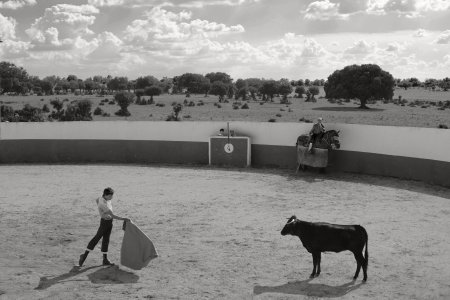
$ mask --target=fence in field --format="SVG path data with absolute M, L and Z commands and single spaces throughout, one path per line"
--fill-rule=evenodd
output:
M 210 136 L 216 135 L 220 128 L 226 128 L 226 122 L 149 122 L 107 121 L 103 122 L 54 122 L 32 123 L 0 123 L 0 164 L 19 163 L 131 163 L 208 164 L 209 160 L 208 145 Z M 330 153 L 329 170 L 398 177 L 422 181 L 450 187 L 450 130 L 427 128 L 379 126 L 348 124 L 334 124 L 327 123 L 326 128 L 340 130 L 341 149 Z M 251 145 L 251 165 L 257 167 L 296 168 L 296 154 L 295 143 L 298 136 L 309 131 L 311 124 L 303 123 L 284 123 L 230 122 L 230 128 L 238 135 L 250 137 Z

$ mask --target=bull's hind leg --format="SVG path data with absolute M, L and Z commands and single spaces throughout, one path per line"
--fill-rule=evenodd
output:
M 353 278 L 353 280 L 356 280 L 359 275 L 359 273 L 362 265 L 363 267 L 365 263 L 365 260 L 362 254 L 363 253 L 357 252 L 353 252 L 355 258 L 357 263 L 357 268 L 355 274 Z
M 364 261 L 362 265 L 363 272 L 364 278 L 363 276 L 363 281 L 366 282 L 367 280 L 367 275 L 368 261 L 367 257 L 363 259 L 365 260 Z

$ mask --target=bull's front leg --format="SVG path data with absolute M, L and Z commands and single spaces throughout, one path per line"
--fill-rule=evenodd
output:
M 321 269 L 320 265 L 321 263 L 321 252 L 319 252 L 318 251 L 316 260 L 317 262 L 317 269 L 316 276 L 318 277 L 320 275 Z
M 320 252 L 312 252 L 313 260 L 313 270 L 310 276 L 310 278 L 313 278 L 319 275 L 320 273 Z

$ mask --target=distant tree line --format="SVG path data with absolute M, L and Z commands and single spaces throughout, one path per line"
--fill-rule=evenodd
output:
M 149 96 L 152 104 L 153 97 L 165 93 L 203 94 L 207 96 L 210 94 L 218 96 L 220 101 L 229 98 L 256 99 L 256 95 L 266 101 L 273 100 L 274 95 L 281 95 L 284 99 L 295 90 L 299 98 L 307 93 L 310 87 L 324 86 L 325 80 L 321 79 L 312 80 L 306 79 L 294 80 L 282 79 L 278 80 L 254 78 L 238 79 L 234 82 L 230 75 L 222 72 L 215 72 L 204 75 L 192 73 L 187 73 L 171 78 L 158 79 L 150 75 L 131 80 L 126 77 L 117 77 L 96 75 L 83 80 L 74 75 L 70 75 L 66 77 L 48 76 L 42 79 L 36 76 L 29 75 L 25 69 L 8 62 L 0 62 L 0 94 L 25 95 L 31 94 L 42 95 L 62 95 L 71 93 L 88 95 L 97 94 L 103 95 L 116 93 L 122 91 L 127 91 L 135 94 L 137 103 L 140 104 L 142 96 Z
M 368 108 L 366 105 L 368 100 L 391 100 L 395 86 L 406 89 L 412 87 L 422 87 L 434 90 L 438 88 L 447 91 L 450 87 L 450 81 L 449 77 L 439 80 L 430 78 L 421 83 L 417 78 L 395 79 L 388 73 L 375 64 L 351 65 L 339 70 L 334 71 L 326 80 L 322 79 L 311 80 L 307 79 L 291 80 L 284 78 L 278 80 L 259 78 L 240 78 L 234 81 L 229 74 L 222 72 L 213 72 L 205 74 L 187 73 L 171 78 L 165 77 L 159 79 L 150 75 L 130 80 L 126 77 L 117 77 L 96 75 L 83 80 L 74 75 L 70 75 L 66 77 L 48 76 L 42 79 L 36 76 L 30 76 L 24 68 L 16 66 L 9 62 L 0 62 L 0 95 L 6 94 L 13 95 L 63 95 L 71 93 L 78 95 L 114 95 L 114 104 L 118 104 L 121 109 L 114 114 L 121 116 L 129 116 L 128 106 L 133 103 L 144 105 L 154 103 L 154 97 L 164 93 L 183 94 L 188 98 L 192 94 L 216 95 L 221 103 L 233 98 L 236 100 L 273 101 L 275 96 L 280 96 L 280 103 L 289 104 L 289 97 L 302 98 L 306 96 L 306 101 L 315 101 L 322 85 L 327 99 L 359 99 L 361 103 L 360 108 Z M 58 104 L 56 100 L 51 103 L 54 109 L 48 117 L 52 120 L 66 121 L 79 120 L 93 120 L 90 112 L 92 104 L 89 100 L 77 100 L 70 103 L 64 108 L 63 102 Z M 41 121 L 43 110 L 48 108 L 34 108 L 28 105 L 21 110 L 14 111 L 10 108 L 2 105 L 1 110 L 3 120 L 22 121 L 30 120 Z M 102 114 L 101 109 L 97 108 L 95 114 Z M 150 97 L 145 100 L 143 96 Z

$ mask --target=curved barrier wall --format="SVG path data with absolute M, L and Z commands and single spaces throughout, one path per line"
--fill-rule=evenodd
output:
M 227 122 L 152 122 L 104 121 L 106 122 L 0 123 L 0 163 L 94 163 L 98 162 L 113 163 L 159 163 L 208 164 L 208 145 L 209 137 L 217 134 L 220 128 L 227 128 Z M 357 125 L 353 124 L 333 124 L 327 123 L 325 128 L 340 130 L 341 149 L 330 153 L 330 170 L 399 177 L 427 182 L 450 187 L 450 130 L 427 128 Z M 267 167 L 296 168 L 295 143 L 298 135 L 309 132 L 312 124 L 302 123 L 280 123 L 230 122 L 230 129 L 234 130 L 238 135 L 250 137 L 252 166 Z

